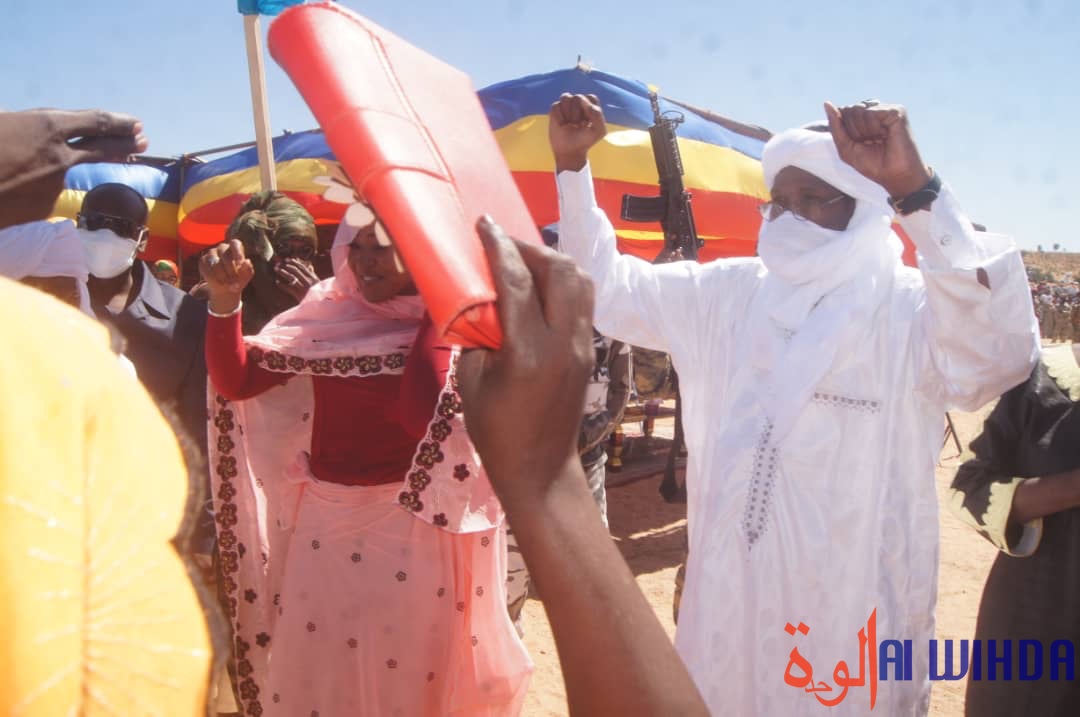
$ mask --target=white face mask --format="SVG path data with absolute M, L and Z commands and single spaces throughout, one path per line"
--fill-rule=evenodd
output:
M 132 267 L 139 245 L 133 240 L 121 237 L 108 228 L 92 231 L 79 227 L 89 274 L 97 278 L 108 279 L 118 276 Z

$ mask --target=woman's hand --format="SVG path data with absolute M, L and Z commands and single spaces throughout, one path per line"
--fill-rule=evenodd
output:
M 274 270 L 276 276 L 275 283 L 280 290 L 290 295 L 298 302 L 302 301 L 310 288 L 320 281 L 313 269 L 308 263 L 294 257 L 289 257 L 275 265 Z
M 240 303 L 243 290 L 254 277 L 254 269 L 250 260 L 246 259 L 243 244 L 235 239 L 210 249 L 200 258 L 199 269 L 210 296 L 209 307 L 214 313 L 227 314 L 234 312 Z

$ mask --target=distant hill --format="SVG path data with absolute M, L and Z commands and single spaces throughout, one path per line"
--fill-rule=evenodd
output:
M 1053 279 L 1039 279 L 1042 280 L 1061 281 L 1066 273 L 1072 273 L 1074 281 L 1080 280 L 1080 253 L 1023 251 L 1022 257 L 1026 267 L 1030 270 L 1034 269 L 1045 275 L 1050 275 Z

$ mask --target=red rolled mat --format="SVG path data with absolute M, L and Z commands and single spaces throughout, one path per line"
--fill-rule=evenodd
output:
M 268 34 L 270 54 L 287 72 L 324 130 L 327 142 L 360 194 L 373 206 L 410 271 L 437 328 L 448 340 L 466 346 L 498 347 L 502 336 L 495 307 L 494 283 L 474 223 L 488 213 L 512 236 L 540 244 L 540 237 L 502 155 L 468 76 L 408 43 L 383 28 L 335 3 L 291 7 L 272 23 Z

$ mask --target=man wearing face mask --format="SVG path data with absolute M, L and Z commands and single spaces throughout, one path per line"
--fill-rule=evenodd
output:
M 563 95 L 551 108 L 550 139 L 556 160 L 562 248 L 591 275 L 596 285 L 596 327 L 615 339 L 670 353 L 680 377 L 688 454 L 689 559 L 675 643 L 713 714 L 817 714 L 826 704 L 830 715 L 865 714 L 875 705 L 882 714 L 927 714 L 929 697 L 927 641 L 934 633 L 939 531 L 934 469 L 946 408 L 974 409 L 1025 379 L 1038 358 L 1037 332 L 1024 268 L 1014 243 L 1003 237 L 975 232 L 951 192 L 920 158 L 903 107 L 868 102 L 840 109 L 826 103 L 828 123 L 776 134 L 763 149 L 762 166 L 773 200 L 763 205 L 757 258 L 652 265 L 617 253 L 612 226 L 595 201 L 586 152 L 605 137 L 604 116 L 595 97 Z M 866 639 L 876 652 L 876 638 L 912 640 L 910 679 L 876 682 L 875 666 L 862 664 Z M 902 266 L 900 241 L 890 227 L 895 216 L 919 249 L 919 270 Z
M 87 283 L 92 308 L 99 318 L 111 320 L 126 340 L 126 354 L 135 366 L 139 378 L 153 398 L 160 403 L 171 403 L 185 428 L 206 457 L 206 369 L 204 353 L 206 314 L 205 304 L 174 287 L 156 279 L 150 267 L 136 256 L 146 247 L 148 210 L 146 201 L 137 191 L 123 184 L 108 183 L 96 186 L 85 195 L 77 221 L 90 274 Z M 212 521 L 200 527 L 207 542 L 213 534 Z M 208 544 L 198 549 L 209 551 Z

